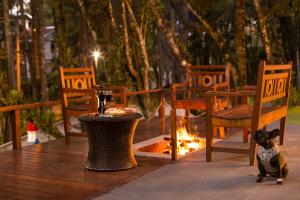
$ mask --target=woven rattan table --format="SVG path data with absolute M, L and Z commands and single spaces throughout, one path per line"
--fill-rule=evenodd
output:
M 98 115 L 98 114 L 93 113 L 91 114 L 86 114 L 79 117 L 79 119 L 83 125 L 84 128 L 87 133 L 89 146 L 88 156 L 86 164 L 86 169 L 106 171 L 120 170 L 132 168 L 137 166 L 133 151 L 133 139 L 135 132 L 136 127 L 141 117 L 141 115 L 137 113 L 132 113 L 127 115 L 117 116 Z

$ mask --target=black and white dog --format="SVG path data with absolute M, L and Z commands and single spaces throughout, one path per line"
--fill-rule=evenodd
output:
M 277 184 L 282 184 L 283 180 L 283 178 L 286 178 L 288 173 L 288 168 L 283 156 L 279 149 L 278 145 L 277 144 L 274 140 L 275 136 L 279 136 L 279 129 L 275 129 L 269 132 L 265 130 L 260 130 L 255 133 L 253 137 L 255 141 L 259 146 L 257 154 L 258 167 L 260 174 L 257 176 L 259 177 L 256 182 L 262 182 L 263 178 L 268 174 L 274 177 L 277 177 Z

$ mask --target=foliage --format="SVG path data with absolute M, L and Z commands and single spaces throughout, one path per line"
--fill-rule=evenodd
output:
M 57 84 L 59 81 L 59 74 L 57 70 L 56 70 L 52 72 L 48 75 L 48 88 L 49 86 L 48 91 L 49 99 L 59 99 L 60 97 L 59 84 Z
M 27 116 L 27 122 L 30 118 L 31 119 L 37 124 L 38 128 L 38 129 L 42 130 L 45 134 L 49 136 L 53 136 L 55 138 L 59 138 L 63 137 L 62 133 L 59 131 L 55 125 L 55 113 L 53 112 L 49 109 L 43 109 L 41 112 L 37 110 L 31 110 L 24 114 Z
M 23 100 L 23 94 L 21 91 L 20 95 L 17 90 L 9 90 L 5 96 L 0 98 L 0 104 L 7 106 L 8 105 L 13 105 L 20 104 Z

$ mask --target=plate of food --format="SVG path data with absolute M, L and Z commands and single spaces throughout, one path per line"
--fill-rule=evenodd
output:
M 104 114 L 108 115 L 117 116 L 128 115 L 133 114 L 138 112 L 138 110 L 134 108 L 110 108 L 104 112 L 106 113 Z

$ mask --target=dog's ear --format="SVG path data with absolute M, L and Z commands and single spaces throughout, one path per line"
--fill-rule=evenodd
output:
M 279 129 L 275 129 L 269 132 L 269 138 L 272 139 L 277 137 L 278 135 L 279 137 Z

